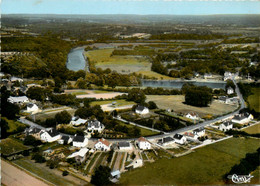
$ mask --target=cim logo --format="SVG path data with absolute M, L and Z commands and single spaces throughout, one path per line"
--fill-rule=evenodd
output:
M 245 183 L 249 183 L 254 176 L 253 176 L 249 174 L 250 175 L 239 175 L 233 174 L 232 176 L 230 175 L 227 177 L 233 181 L 233 183 L 240 184 Z

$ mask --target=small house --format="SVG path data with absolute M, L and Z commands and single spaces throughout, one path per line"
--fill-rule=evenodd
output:
M 226 131 L 231 130 L 233 127 L 233 123 L 230 121 L 227 121 L 223 122 L 223 123 L 219 125 L 218 129 L 225 132 Z
M 139 149 L 143 150 L 147 149 L 151 149 L 151 145 L 144 137 L 140 137 L 137 141 L 137 146 L 138 144 Z
M 186 114 L 185 117 L 186 117 L 193 120 L 199 120 L 200 118 L 197 113 L 193 112 L 190 112 Z
M 194 132 L 185 132 L 184 134 L 187 139 L 188 141 L 188 139 L 191 140 L 197 140 L 199 136 L 198 135 L 193 133 Z
M 159 139 L 157 143 L 164 146 L 169 145 L 174 143 L 174 139 L 171 137 L 164 137 L 166 138 Z
M 39 111 L 39 108 L 36 104 L 32 103 L 28 103 L 27 105 L 26 112 L 30 112 L 35 113 Z
M 75 126 L 77 126 L 85 124 L 87 121 L 87 120 L 76 117 L 72 117 L 72 119 L 70 123 L 71 124 Z
M 22 82 L 23 82 L 23 79 L 16 77 L 11 77 L 10 80 L 12 82 L 17 82 L 15 81 Z
M 184 144 L 187 140 L 185 136 L 182 135 L 177 133 L 177 135 L 176 133 L 173 137 L 176 143 L 180 144 Z
M 234 93 L 234 89 L 232 87 L 228 87 L 227 90 L 227 94 L 229 95 Z
M 27 135 L 31 135 L 38 139 L 40 139 L 40 134 L 42 131 L 42 129 L 35 127 L 29 127 L 31 128 L 26 128 L 25 131 L 26 136 Z
M 62 138 L 58 140 L 58 143 L 61 144 L 70 144 L 72 142 L 72 138 L 69 136 L 62 135 L 64 136 L 60 137 Z
M 87 131 L 93 133 L 96 131 L 100 133 L 101 132 L 103 131 L 105 127 L 104 126 L 104 125 L 97 120 L 92 120 L 88 122 Z
M 29 101 L 28 97 L 24 96 L 12 97 L 11 95 L 8 99 L 8 102 L 15 104 L 17 104 L 28 103 Z
M 83 136 L 75 135 L 75 136 L 72 142 L 73 146 L 78 147 L 85 147 L 88 143 L 88 138 L 86 138 Z
M 133 149 L 131 144 L 129 143 L 131 142 L 121 141 L 123 142 L 118 142 L 118 148 L 119 150 L 123 150 L 128 151 Z
M 60 133 L 55 130 L 57 129 L 52 128 L 48 129 L 50 130 L 42 131 L 40 135 L 40 139 L 45 142 L 49 142 L 49 143 L 59 140 L 61 137 Z
M 247 112 L 243 113 L 242 113 L 235 115 L 232 119 L 232 121 L 233 123 L 244 124 L 251 122 L 249 121 L 253 119 L 253 115 Z
M 193 134 L 194 134 L 200 137 L 204 135 L 205 135 L 205 131 L 204 127 L 200 127 L 202 128 L 198 128 L 194 130 L 193 129 Z
M 109 151 L 111 146 L 111 143 L 107 140 L 103 138 L 102 138 L 98 140 L 94 146 L 95 149 L 103 151 Z
M 79 151 L 75 152 L 67 157 L 68 158 L 75 158 L 75 160 L 79 163 L 83 163 L 81 162 L 85 161 L 86 157 L 87 152 L 88 154 L 89 149 L 87 148 L 81 148 Z
M 114 179 L 118 180 L 120 177 L 120 171 L 118 170 L 114 170 L 116 171 L 112 171 L 111 174 L 111 181 Z
M 137 106 L 135 110 L 136 113 L 138 114 L 145 115 L 143 114 L 148 114 L 149 113 L 149 109 L 147 107 L 141 106 Z

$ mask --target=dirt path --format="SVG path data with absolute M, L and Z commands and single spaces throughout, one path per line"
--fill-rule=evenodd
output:
M 79 99 L 82 98 L 91 98 L 102 99 L 100 98 L 106 99 L 110 99 L 116 97 L 116 96 L 124 94 L 125 93 L 114 92 L 110 92 L 112 93 L 102 93 L 92 94 L 82 95 L 78 95 L 75 97 Z
M 123 153 L 119 152 L 116 160 L 114 165 L 113 170 L 119 170 L 120 168 L 120 161 L 122 157 Z
M 43 186 L 47 186 L 48 184 L 30 175 L 14 166 L 3 160 L 1 160 L 1 177 L 2 175 L 1 183 L 8 186 L 17 186 L 28 185 Z
M 98 160 L 102 154 L 103 153 L 100 153 L 93 164 L 89 171 L 90 174 L 95 167 Z

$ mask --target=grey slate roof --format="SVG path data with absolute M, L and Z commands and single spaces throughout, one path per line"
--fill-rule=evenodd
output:
M 138 105 L 140 106 L 136 107 L 136 110 L 141 111 L 142 111 L 146 108 L 143 106 Z
M 198 128 L 193 131 L 197 133 L 205 130 L 204 127 L 200 127 L 202 128 Z
M 119 149 L 121 147 L 130 147 L 130 143 L 128 142 L 118 142 Z
M 59 135 L 59 132 L 55 131 L 57 130 L 53 128 L 51 129 L 48 131 L 47 131 L 50 136 L 53 137 Z
M 73 140 L 75 142 L 84 142 L 85 137 L 83 136 L 76 135 Z
M 227 127 L 228 126 L 234 124 L 230 121 L 225 121 L 223 124 Z
M 184 135 L 179 134 L 175 134 L 173 138 L 180 140 L 183 136 Z

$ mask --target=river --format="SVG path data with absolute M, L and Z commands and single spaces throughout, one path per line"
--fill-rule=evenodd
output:
M 76 71 L 81 70 L 85 70 L 89 71 L 89 70 L 88 66 L 87 61 L 84 56 L 84 47 L 80 47 L 72 49 L 68 55 L 67 60 L 66 66 L 69 70 Z M 87 67 L 86 65 L 87 63 Z
M 143 87 L 151 87 L 155 88 L 157 87 L 168 88 L 177 89 L 181 89 L 184 84 L 187 83 L 191 83 L 197 86 L 206 86 L 215 89 L 215 88 L 220 89 L 225 89 L 226 82 L 222 81 L 198 81 L 180 80 L 142 80 L 141 83 Z

